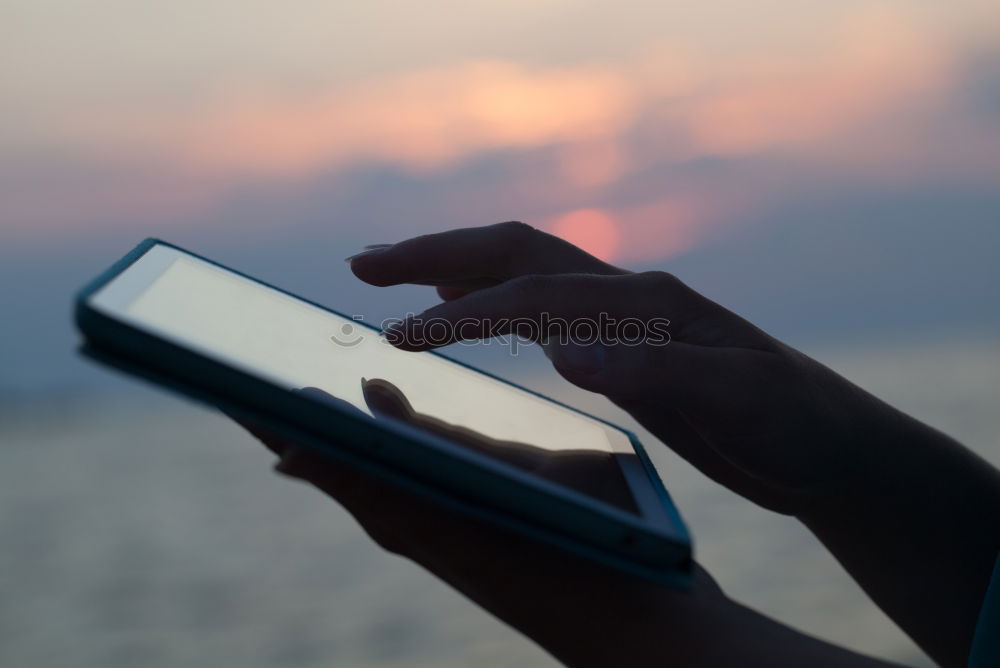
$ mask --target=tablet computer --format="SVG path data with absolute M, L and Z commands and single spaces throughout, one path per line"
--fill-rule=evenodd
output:
M 162 241 L 147 239 L 83 289 L 75 302 L 75 319 L 84 339 L 82 351 L 91 358 L 261 424 L 309 447 L 453 508 L 636 575 L 682 588 L 689 584 L 692 540 L 640 442 L 630 432 L 435 352 L 404 352 L 389 345 L 375 328 Z

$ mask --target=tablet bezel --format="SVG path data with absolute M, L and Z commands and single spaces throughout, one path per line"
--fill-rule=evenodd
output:
M 359 439 L 371 446 L 375 434 L 366 434 L 361 420 L 327 404 L 296 394 L 249 369 L 239 369 L 205 351 L 198 351 L 126 315 L 125 307 L 180 257 L 200 262 L 359 326 L 370 327 L 347 316 L 181 248 L 156 239 L 147 239 L 85 288 L 77 299 L 77 321 L 88 340 L 90 355 L 119 368 L 143 376 L 191 396 L 272 422 L 281 431 L 294 434 L 334 456 L 344 455 L 344 443 L 331 448 L 331 440 Z M 576 520 L 560 528 L 571 533 L 576 541 L 593 542 L 595 546 L 652 565 L 680 567 L 690 559 L 690 537 L 643 448 L 633 434 L 610 423 L 436 352 L 426 352 L 465 369 L 569 410 L 603 426 L 608 433 L 618 434 L 618 445 L 608 440 L 617 451 L 637 454 L 631 466 L 621 467 L 640 512 L 636 515 L 594 499 L 582 493 L 536 477 L 484 455 L 473 452 L 405 424 L 380 424 L 378 428 L 392 439 L 374 438 L 385 443 L 397 439 L 415 442 L 462 463 L 458 470 L 474 468 L 494 478 L 494 485 L 479 486 L 478 495 L 492 521 L 509 506 L 512 496 L 490 498 L 490 491 L 498 492 L 501 480 L 516 482 L 522 493 L 534 498 L 533 489 L 563 509 L 574 508 Z M 183 370 L 208 372 L 213 377 L 228 369 L 226 381 L 219 386 L 195 373 L 184 374 Z M 533 509 L 531 517 L 546 525 L 545 534 L 554 527 L 539 516 L 537 504 L 520 502 L 518 510 Z M 412 474 L 423 479 L 414 481 L 424 494 L 435 491 L 421 473 Z M 389 467 L 387 461 L 368 451 L 367 457 L 380 462 L 373 469 Z M 332 431 L 322 426 L 340 422 L 341 429 Z M 455 496 L 455 485 L 447 485 L 449 493 L 434 496 Z M 407 472 L 399 469 L 393 477 L 406 479 Z M 358 451 L 351 458 L 365 458 Z M 617 524 L 621 531 L 607 530 Z

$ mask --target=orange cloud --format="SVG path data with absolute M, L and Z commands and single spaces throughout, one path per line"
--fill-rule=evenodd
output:
M 60 223 L 86 217 L 124 218 L 134 213 L 203 210 L 228 194 L 230 187 L 251 183 L 278 184 L 357 164 L 382 163 L 417 172 L 454 168 L 464 160 L 492 152 L 551 148 L 551 162 L 483 190 L 487 196 L 515 198 L 518 210 L 570 212 L 544 224 L 575 236 L 607 257 L 641 260 L 683 252 L 739 206 L 781 198 L 782 183 L 765 183 L 744 173 L 741 184 L 707 191 L 706 183 L 687 184 L 682 194 L 670 183 L 649 202 L 625 210 L 602 203 L 602 194 L 651 166 L 674 165 L 705 156 L 738 157 L 781 154 L 808 165 L 886 178 L 902 178 L 943 163 L 956 170 L 973 160 L 977 169 L 996 164 L 996 141 L 975 128 L 961 128 L 959 141 L 939 152 L 919 111 L 936 108 L 955 81 L 954 45 L 937 37 L 931 27 L 911 22 L 901 10 L 865 10 L 817 33 L 811 44 L 777 52 L 706 53 L 695 45 L 652 45 L 630 62 L 538 67 L 503 61 L 463 62 L 294 94 L 279 85 L 223 91 L 213 104 L 128 113 L 109 108 L 102 116 L 79 114 L 61 152 L 84 164 L 141 164 L 163 179 L 144 178 L 133 188 L 112 173 L 107 182 L 44 196 L 25 191 L 0 192 L 0 219 Z M 575 210 L 574 202 L 587 202 L 588 209 Z
M 560 147 L 556 154 L 557 168 L 565 183 L 570 187 L 583 189 L 601 187 L 620 180 L 627 172 L 629 167 L 627 154 L 621 141 L 611 138 L 603 138 L 598 140 L 569 142 Z
M 951 83 L 951 55 L 898 11 L 865 9 L 836 30 L 836 49 L 812 59 L 749 59 L 723 75 L 717 91 L 693 102 L 681 112 L 693 152 L 715 155 L 745 155 L 763 151 L 781 150 L 818 155 L 853 131 L 884 116 L 905 112 L 914 101 L 931 99 Z
M 387 162 L 415 169 L 439 168 L 480 152 L 497 149 L 524 148 L 553 144 L 600 141 L 624 132 L 635 114 L 636 101 L 621 75 L 605 68 L 591 67 L 536 71 L 508 62 L 473 62 L 369 82 L 319 98 L 298 103 L 265 94 L 238 96 L 180 133 L 187 135 L 181 159 L 205 170 L 296 174 L 357 161 Z

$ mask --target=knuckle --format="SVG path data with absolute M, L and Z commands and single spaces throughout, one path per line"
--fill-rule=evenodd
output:
M 499 246 L 507 253 L 522 251 L 526 248 L 537 243 L 545 237 L 544 233 L 529 225 L 520 221 L 510 221 L 501 223 L 495 226 L 499 233 Z
M 675 290 L 684 286 L 681 280 L 674 275 L 668 272 L 656 270 L 639 273 L 635 275 L 643 284 L 658 290 Z
M 551 286 L 552 279 L 543 275 L 530 274 L 517 277 L 507 282 L 507 287 L 511 294 L 520 301 L 534 300 L 548 292 Z
M 531 226 L 521 221 L 507 221 L 496 224 L 494 227 L 506 235 L 513 238 L 522 238 L 537 233 L 537 230 Z

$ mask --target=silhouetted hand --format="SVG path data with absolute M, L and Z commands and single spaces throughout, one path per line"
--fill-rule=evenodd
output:
M 387 332 L 390 341 L 402 349 L 423 350 L 462 340 L 516 332 L 541 342 L 558 373 L 577 386 L 606 395 L 707 476 L 766 508 L 797 516 L 818 536 L 877 603 L 935 659 L 945 665 L 964 666 L 981 602 L 1000 544 L 1000 473 L 955 441 L 892 408 L 815 361 L 784 344 L 664 272 L 632 273 L 605 263 L 559 239 L 516 222 L 417 237 L 350 257 L 353 273 L 377 287 L 411 283 L 436 286 L 444 302 Z M 662 345 L 665 320 L 670 343 Z
M 521 631 L 567 665 L 611 667 L 655 665 L 697 666 L 756 665 L 781 666 L 882 666 L 886 665 L 802 635 L 727 598 L 704 570 L 694 566 L 692 590 L 680 591 L 643 580 L 438 505 L 418 495 L 361 472 L 241 419 L 241 423 L 281 458 L 276 470 L 310 483 L 341 503 L 382 548 L 414 561 L 499 618 Z M 364 398 L 376 419 L 399 419 L 570 486 L 600 482 L 605 467 L 594 473 L 592 452 L 554 453 L 520 443 L 498 441 L 414 412 L 400 391 L 385 380 L 363 381 Z M 321 401 L 369 418 L 350 404 L 310 387 L 301 391 Z
M 844 485 L 854 472 L 855 451 L 884 429 L 879 423 L 884 405 L 820 364 L 777 341 L 749 323 L 687 287 L 679 279 L 662 272 L 632 273 L 606 264 L 569 244 L 517 222 L 418 237 L 354 258 L 350 267 L 360 279 L 379 286 L 407 283 L 436 284 L 445 300 L 390 333 L 389 341 L 407 350 L 424 350 L 460 340 L 519 332 L 547 342 L 546 351 L 559 373 L 578 386 L 607 396 L 705 474 L 762 506 L 790 514 L 812 499 Z M 559 323 L 583 320 L 603 326 L 602 338 L 623 334 L 640 339 L 634 344 L 571 342 Z M 668 344 L 654 331 L 668 321 Z M 610 320 L 631 323 L 618 333 Z M 655 343 L 641 342 L 646 333 Z

